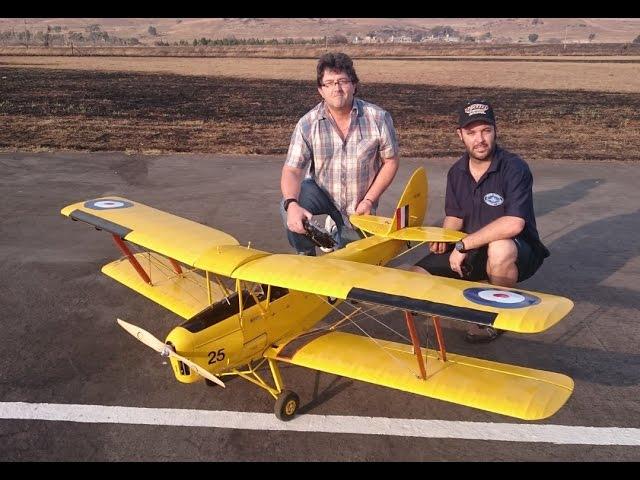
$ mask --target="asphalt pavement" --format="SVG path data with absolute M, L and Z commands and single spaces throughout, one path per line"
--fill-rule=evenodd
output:
M 272 413 L 273 401 L 265 392 L 237 378 L 224 389 L 179 384 L 159 356 L 127 339 L 115 323 L 116 316 L 146 327 L 162 338 L 177 321 L 177 317 L 100 273 L 101 266 L 120 256 L 109 235 L 61 216 L 60 208 L 81 200 L 116 194 L 215 227 L 260 250 L 290 252 L 278 212 L 281 156 L 162 155 L 145 156 L 110 153 L 0 153 L 0 300 L 3 307 L 3 354 L 0 358 L 0 403 L 16 402 Z M 534 177 L 534 197 L 540 235 L 552 253 L 535 277 L 521 284 L 522 288 L 565 296 L 575 301 L 575 308 L 562 322 L 540 335 L 506 334 L 492 344 L 473 346 L 462 341 L 462 329 L 451 321 L 444 325 L 450 351 L 565 374 L 575 379 L 575 391 L 565 406 L 554 416 L 536 424 L 549 425 L 638 429 L 640 425 L 640 174 L 638 163 L 530 161 Z M 209 461 L 273 460 L 430 461 L 542 460 L 597 461 L 640 460 L 640 447 L 625 445 L 577 445 L 530 441 L 500 441 L 478 438 L 419 438 L 397 435 L 200 427 L 0 418 L 0 461 L 196 460 Z M 300 394 L 303 414 L 471 422 L 528 424 L 506 417 L 296 367 L 282 369 L 286 382 Z M 426 224 L 437 226 L 443 217 L 445 175 L 454 158 L 434 160 L 403 159 L 396 180 L 382 198 L 379 214 L 390 215 L 409 175 L 419 166 L 427 167 L 430 204 Z

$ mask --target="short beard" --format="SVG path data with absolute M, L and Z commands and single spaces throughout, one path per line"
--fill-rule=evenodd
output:
M 497 144 L 495 142 L 492 148 L 492 149 L 488 151 L 484 157 L 480 158 L 474 155 L 473 150 L 471 150 L 467 149 L 467 154 L 468 152 L 469 157 L 479 161 L 484 161 L 488 159 L 491 160 L 493 156 L 496 149 Z

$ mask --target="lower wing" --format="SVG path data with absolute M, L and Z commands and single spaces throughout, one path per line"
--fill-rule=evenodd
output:
M 549 417 L 562 407 L 573 391 L 573 379 L 561 374 L 504 364 L 448 353 L 446 363 L 439 360 L 437 351 L 422 349 L 422 355 L 426 357 L 427 379 L 421 379 L 412 346 L 348 333 L 323 331 L 303 335 L 287 343 L 268 349 L 264 356 L 280 361 L 408 392 L 526 420 L 537 420 Z

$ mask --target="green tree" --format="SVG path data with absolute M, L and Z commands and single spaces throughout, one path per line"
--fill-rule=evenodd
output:
M 152 36 L 157 36 L 157 29 L 153 26 L 149 26 L 148 29 L 148 33 Z
M 636 44 L 640 44 L 640 35 L 638 35 L 633 41 L 632 43 Z
M 529 34 L 528 38 L 531 43 L 535 43 L 539 37 L 538 34 L 532 33 L 533 34 Z

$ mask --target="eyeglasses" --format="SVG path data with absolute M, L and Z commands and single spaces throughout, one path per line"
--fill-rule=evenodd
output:
M 353 82 L 350 79 L 342 78 L 335 81 L 329 81 L 322 83 L 322 87 L 329 88 L 337 86 L 343 87 Z

